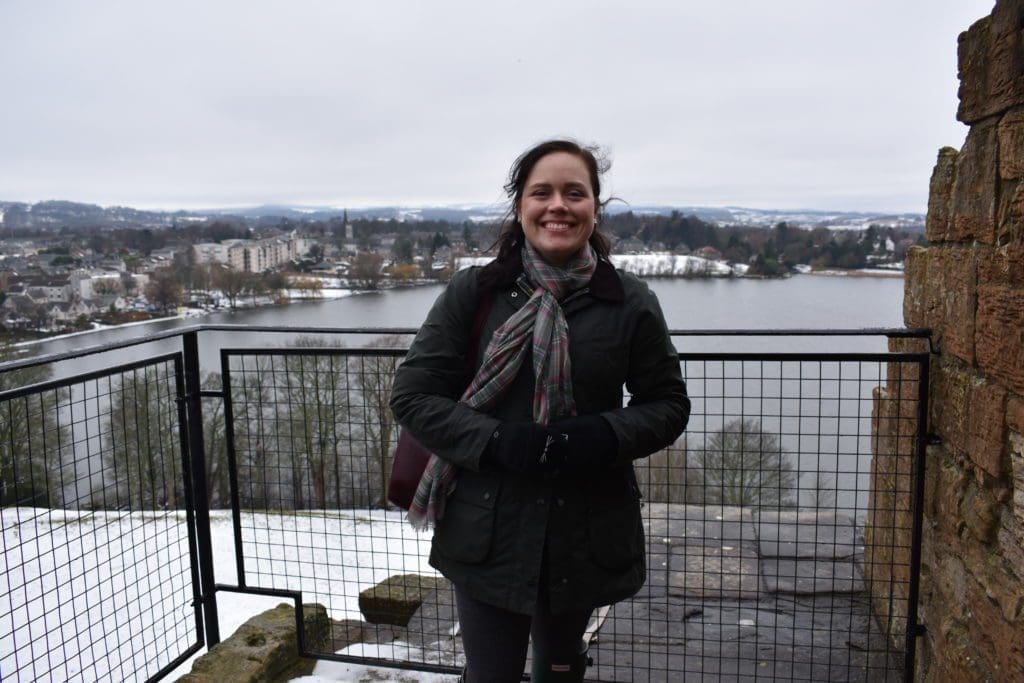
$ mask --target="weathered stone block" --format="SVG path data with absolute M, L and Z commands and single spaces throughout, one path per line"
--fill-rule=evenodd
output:
M 758 557 L 742 548 L 733 546 L 721 546 L 687 545 L 679 552 L 675 552 L 669 557 L 668 592 L 669 596 L 697 597 L 715 599 L 757 599 L 761 591 Z
M 851 561 L 833 561 L 825 559 L 794 560 L 790 559 L 762 559 L 761 564 L 764 584 L 767 591 L 773 593 L 785 593 L 805 595 L 819 593 L 855 593 L 864 591 L 864 583 L 857 565 Z
M 1020 435 L 1024 435 L 1024 398 L 1012 396 L 1008 399 L 1006 413 L 1006 424 L 1009 429 L 1016 432 Z
M 977 249 L 978 277 L 978 285 L 1002 285 L 1018 287 L 1024 287 L 1024 241 L 997 247 L 984 247 Z
M 979 366 L 988 374 L 1019 394 L 1024 394 L 1024 288 L 993 285 L 983 285 L 978 288 L 978 309 L 975 340 Z
M 983 544 L 988 544 L 995 541 L 999 527 L 1001 507 L 990 492 L 973 480 L 967 487 L 962 508 L 966 527 L 976 541 Z
M 1001 183 L 999 205 L 997 209 L 997 244 L 1004 245 L 1024 242 L 1024 179 L 1002 180 Z
M 286 680 L 312 671 L 314 660 L 302 660 L 298 656 L 295 608 L 283 603 L 275 608 L 251 618 L 230 636 L 194 662 L 192 672 L 179 679 L 179 683 L 263 683 Z M 312 650 L 321 650 L 329 642 L 331 625 L 324 606 L 317 604 L 305 604 L 303 610 L 306 645 Z
M 973 641 L 964 622 L 957 618 L 943 612 L 929 619 L 931 626 L 924 641 L 925 645 L 922 670 L 917 679 L 923 681 L 978 681 L 985 680 L 984 673 L 976 653 L 977 646 Z
M 1024 553 L 1024 433 L 1013 430 L 1009 432 L 1009 456 L 1011 465 L 1013 494 L 1010 505 L 1017 524 L 1009 528 L 1015 532 L 1015 540 Z M 1024 566 L 1020 566 L 1020 572 L 1024 575 Z
M 909 248 L 905 263 L 903 312 L 904 324 L 908 327 L 933 328 L 933 321 L 927 306 L 927 294 L 932 284 L 928 278 L 928 266 L 930 262 L 930 249 L 916 246 Z
M 985 679 L 991 680 L 1024 681 L 1024 651 L 1021 647 L 1019 625 L 1006 620 L 998 600 L 986 593 L 978 583 L 969 582 L 967 596 L 969 608 L 965 615 L 972 638 L 978 646 L 977 654 L 981 660 L 981 666 L 988 674 Z
M 969 572 L 963 560 L 958 553 L 948 552 L 938 554 L 935 559 L 936 563 L 931 574 L 931 578 L 934 582 L 935 588 L 941 597 L 941 602 L 956 614 L 963 614 L 969 607 L 966 602 L 970 577 Z
M 393 575 L 373 587 L 363 590 L 359 595 L 359 608 L 369 622 L 406 626 L 416 611 L 421 605 L 425 596 L 436 590 L 446 582 L 443 578 L 429 577 L 416 574 Z
M 966 455 L 971 461 L 993 477 L 1001 478 L 1004 473 L 1002 454 L 1005 424 L 1005 406 L 1006 390 L 1001 386 L 977 376 L 954 363 L 944 363 L 936 374 L 932 408 L 933 430 L 940 434 L 949 446 L 957 452 Z
M 933 340 L 943 352 L 948 352 L 969 363 L 974 363 L 974 348 L 977 277 L 977 260 L 975 249 L 958 245 L 946 245 L 913 252 L 913 256 L 908 256 L 908 270 L 905 287 L 904 308 L 905 321 L 910 326 L 931 328 Z
M 930 242 L 935 243 L 947 240 L 951 232 L 952 212 L 951 201 L 956 169 L 957 160 L 959 153 L 954 147 L 942 147 L 938 153 L 938 158 L 931 177 L 930 182 L 928 205 L 926 219 L 926 236 Z
M 1024 109 L 1016 109 L 1005 114 L 999 122 L 997 129 L 999 148 L 999 169 L 1000 177 L 1004 179 L 1018 179 L 1024 177 Z
M 853 519 L 848 515 L 819 510 L 815 511 L 764 511 L 757 515 L 755 523 L 758 546 L 758 554 L 761 558 L 774 557 L 803 558 L 827 558 L 831 559 L 851 557 L 860 547 Z
M 930 523 L 936 541 L 943 550 L 959 546 L 959 535 L 964 527 L 961 509 L 964 496 L 970 478 L 964 468 L 964 463 L 954 458 L 947 448 L 940 446 L 934 446 L 928 448 L 929 460 L 926 471 L 934 471 L 936 481 L 935 486 L 936 494 L 929 504 L 926 499 L 926 516 Z
M 969 124 L 988 116 L 987 106 L 988 102 L 988 55 L 991 27 L 991 17 L 983 17 L 958 36 L 958 71 L 959 85 L 958 96 L 960 100 L 956 119 Z
M 989 122 L 974 125 L 969 132 L 956 162 L 955 178 L 952 191 L 952 226 L 947 236 L 947 240 L 967 242 L 976 240 L 986 244 L 995 244 L 996 228 L 997 166 L 998 150 L 995 122 Z
M 936 292 L 939 302 L 938 308 L 941 321 L 941 342 L 943 351 L 950 353 L 970 364 L 974 362 L 974 347 L 977 273 L 975 251 L 967 248 L 950 248 L 937 250 L 937 261 L 930 268 L 937 266 L 943 271 L 943 289 Z
M 971 125 L 980 120 L 1024 103 L 1024 51 L 1021 27 L 1024 22 L 1024 6 L 1017 0 L 1004 0 L 997 3 L 990 17 L 979 20 L 960 36 L 958 49 L 960 85 L 960 104 L 956 118 Z

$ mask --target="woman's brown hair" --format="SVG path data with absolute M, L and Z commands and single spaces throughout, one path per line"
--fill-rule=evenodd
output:
M 504 190 L 512 202 L 504 218 L 498 238 L 494 246 L 498 246 L 497 261 L 504 261 L 514 252 L 522 246 L 524 239 L 523 227 L 518 217 L 518 210 L 528 177 L 538 161 L 546 155 L 557 152 L 565 152 L 580 158 L 586 167 L 591 181 L 591 186 L 600 219 L 600 211 L 607 202 L 600 201 L 601 177 L 610 167 L 610 163 L 597 147 L 582 145 L 571 139 L 553 139 L 536 144 L 518 157 L 512 165 Z M 588 240 L 600 257 L 607 258 L 610 252 L 610 241 L 596 227 Z

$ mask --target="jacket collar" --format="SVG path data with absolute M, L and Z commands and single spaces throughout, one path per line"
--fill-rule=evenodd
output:
M 496 290 L 514 285 L 519 276 L 523 273 L 522 257 L 520 250 L 514 250 L 504 262 L 496 259 L 481 269 L 478 275 L 478 283 L 482 288 Z M 590 294 L 596 298 L 615 302 L 624 300 L 624 289 L 619 274 L 611 263 L 607 259 L 599 257 L 596 268 L 589 285 Z

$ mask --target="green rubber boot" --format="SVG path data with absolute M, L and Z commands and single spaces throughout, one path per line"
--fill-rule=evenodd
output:
M 542 662 L 535 658 L 532 663 L 531 670 L 531 683 L 583 683 L 587 667 L 593 662 L 588 655 L 588 644 L 581 642 L 581 650 L 569 664 L 552 666 L 549 662 Z

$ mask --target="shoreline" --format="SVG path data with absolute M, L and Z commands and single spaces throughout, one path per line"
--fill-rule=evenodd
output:
M 10 348 L 25 351 L 40 343 L 77 337 L 103 331 L 139 326 L 166 321 L 205 317 L 209 315 L 287 306 L 296 303 L 325 302 L 354 296 L 381 293 L 393 290 L 401 290 L 443 284 L 435 280 L 426 279 L 392 284 L 375 289 L 353 289 L 337 287 L 324 288 L 316 295 L 301 296 L 302 290 L 289 289 L 286 301 L 277 302 L 269 300 L 253 305 L 239 306 L 235 308 L 199 309 L 179 309 L 178 314 L 112 325 L 93 323 L 93 328 L 9 343 Z M 739 275 L 728 277 L 718 276 L 648 275 L 639 277 L 643 279 L 665 280 L 670 279 L 688 280 L 717 279 L 783 280 L 802 275 L 843 278 L 904 278 L 903 270 L 873 269 L 831 269 L 790 274 L 782 277 L 759 277 Z

